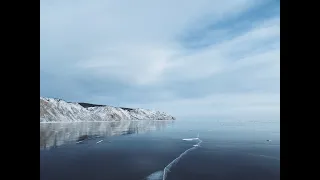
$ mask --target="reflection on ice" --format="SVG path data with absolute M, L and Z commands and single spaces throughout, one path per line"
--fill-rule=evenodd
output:
M 159 121 L 143 120 L 138 121 L 128 121 L 106 122 L 84 122 L 78 123 L 40 123 L 40 148 L 44 149 L 51 148 L 59 146 L 68 142 L 81 143 L 87 140 L 90 140 L 108 136 L 126 135 L 142 133 L 154 130 L 160 130 L 165 128 L 169 124 L 173 123 L 173 121 Z

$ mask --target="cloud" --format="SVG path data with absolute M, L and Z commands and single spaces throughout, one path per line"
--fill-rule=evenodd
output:
M 280 73 L 280 23 L 279 2 L 273 1 L 234 0 L 216 1 L 209 0 L 189 1 L 152 1 L 142 0 L 134 1 L 124 0 L 116 1 L 112 0 L 106 1 L 98 0 L 86 1 L 82 0 L 75 2 L 70 0 L 53 2 L 45 0 L 41 0 L 40 34 L 41 38 L 41 63 L 40 68 L 41 82 L 40 86 L 41 95 L 58 97 L 71 101 L 87 101 L 93 103 L 151 108 L 168 111 L 174 115 L 183 117 L 192 116 L 230 116 L 230 112 L 235 116 L 246 118 L 253 117 L 257 118 L 267 117 L 279 119 Z
M 125 45 L 120 47 L 116 46 L 111 49 L 106 49 L 90 59 L 81 61 L 75 65 L 81 70 L 85 71 L 97 76 L 104 76 L 108 77 L 115 78 L 120 81 L 123 81 L 127 83 L 140 84 L 146 84 L 151 83 L 158 80 L 166 69 L 170 67 L 170 57 L 172 53 L 169 49 L 165 50 L 160 48 L 153 48 L 146 46 L 133 45 L 131 46 Z

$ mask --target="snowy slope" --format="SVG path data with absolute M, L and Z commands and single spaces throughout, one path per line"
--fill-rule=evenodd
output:
M 175 118 L 163 112 L 147 110 L 145 109 L 135 109 L 123 108 L 108 106 L 102 106 L 88 107 L 86 108 L 77 103 L 70 103 L 59 99 L 49 98 L 40 97 L 40 122 L 67 122 L 90 121 L 109 121 L 132 120 L 174 120 Z

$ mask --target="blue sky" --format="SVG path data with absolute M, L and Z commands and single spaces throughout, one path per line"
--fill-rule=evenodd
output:
M 206 117 L 211 118 L 227 118 L 263 120 L 279 120 L 280 110 L 280 10 L 279 1 L 261 0 L 157 0 L 152 1 L 148 0 L 58 0 L 54 1 L 40 0 L 40 88 L 41 96 L 62 98 L 68 101 L 87 102 L 118 106 L 137 107 L 161 110 L 182 118 Z

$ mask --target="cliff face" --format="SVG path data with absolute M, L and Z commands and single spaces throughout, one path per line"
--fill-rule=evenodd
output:
M 68 122 L 91 121 L 109 121 L 132 120 L 175 120 L 174 117 L 163 112 L 141 109 L 124 108 L 108 106 L 100 105 L 96 105 L 85 103 L 71 103 L 58 99 L 40 97 L 40 122 Z

